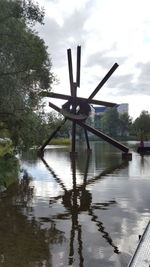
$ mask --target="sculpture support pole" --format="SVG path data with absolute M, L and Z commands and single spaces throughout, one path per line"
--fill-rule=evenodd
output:
M 71 94 L 72 98 L 73 96 L 72 110 L 73 114 L 76 114 L 76 104 L 77 90 L 77 86 L 80 87 L 80 73 L 81 57 L 81 46 L 78 46 L 77 49 L 77 61 L 76 78 L 76 83 L 73 83 L 73 79 L 72 78 L 72 82 L 70 78 Z M 76 122 L 77 121 L 73 120 L 72 125 L 72 152 L 70 153 L 75 154 L 76 154 L 76 126 Z M 69 50 L 68 52 L 68 64 L 69 62 L 71 57 L 71 53 Z M 71 72 L 70 69 L 69 72 Z M 73 75 L 72 76 L 73 78 Z
M 72 149 L 71 153 L 72 155 L 76 154 L 76 120 L 73 120 L 72 125 Z M 76 93 L 77 87 L 76 83 L 73 83 L 72 88 L 73 103 L 72 104 L 72 113 L 75 114 L 76 114 L 76 100 L 75 102 L 76 97 Z
M 40 148 L 39 153 L 40 155 L 40 153 L 43 154 L 44 149 L 55 136 L 62 126 L 63 126 L 67 119 L 65 118 L 62 124 L 57 127 L 56 130 L 55 129 L 49 137 Z
M 72 108 L 72 113 L 75 114 L 76 114 L 76 104 L 75 100 L 76 96 L 77 84 L 73 82 L 73 73 L 72 62 L 72 58 L 71 49 L 69 49 L 67 50 L 68 60 L 69 76 L 70 80 L 70 84 L 71 96 L 73 97 Z M 73 120 L 72 125 L 72 149 L 71 154 L 75 154 L 76 137 L 76 124 L 75 120 Z

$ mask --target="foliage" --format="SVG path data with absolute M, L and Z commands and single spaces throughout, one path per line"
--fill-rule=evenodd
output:
M 107 134 L 114 137 L 117 136 L 119 128 L 119 115 L 117 110 L 114 106 L 114 108 L 107 108 L 105 112 L 104 113 L 104 114 L 101 119 L 101 123 L 102 131 L 103 131 Z
M 10 131 L 11 135 L 11 139 L 12 139 L 15 146 L 19 145 L 19 146 L 27 148 L 36 145 L 40 145 L 43 141 L 46 135 L 46 127 L 45 122 L 41 115 L 31 111 L 24 112 L 24 113 L 22 117 L 20 121 L 20 118 L 14 125 L 14 123 L 9 125 L 11 125 Z
M 95 122 L 97 127 L 101 129 L 102 131 L 110 136 L 114 137 L 118 136 L 116 137 L 122 138 L 120 137 L 126 138 L 129 134 L 132 128 L 132 119 L 128 114 L 128 113 L 119 114 L 116 108 L 115 107 L 113 108 L 107 108 L 104 113 L 104 114 L 100 116 L 96 116 L 96 120 Z
M 3 139 L 1 137 L 0 142 L 0 157 L 2 157 L 6 155 L 14 153 L 13 152 L 12 143 L 10 139 L 5 139 L 7 138 Z
M 71 141 L 71 139 L 68 139 L 64 138 L 66 139 L 60 138 L 55 138 L 51 140 L 50 144 L 53 145 L 70 145 Z
M 128 114 L 129 113 L 124 113 L 120 115 L 119 118 L 119 134 L 121 137 L 126 136 L 128 135 L 131 128 L 132 123 L 132 119 L 131 118 Z
M 57 133 L 56 137 L 63 138 L 69 138 L 70 136 L 71 127 L 71 123 L 68 119 L 64 124 L 64 116 L 53 111 L 47 114 L 47 132 L 49 135 L 58 127 L 63 124 L 63 125 Z
M 10 133 L 11 137 L 17 129 L 15 144 L 20 137 L 20 132 L 25 117 L 28 113 L 31 121 L 31 112 L 37 110 L 41 107 L 41 99 L 39 96 L 39 92 L 43 90 L 50 90 L 52 82 L 54 81 L 54 76 L 51 70 L 51 61 L 47 52 L 47 48 L 45 45 L 43 40 L 38 36 L 33 27 L 36 22 L 43 23 L 44 11 L 36 4 L 35 4 L 30 0 L 16 0 L 12 1 L 6 0 L 0 0 L 0 58 L 1 56 L 0 65 L 0 121 Z M 13 137 L 14 142 L 15 137 Z M 33 118 L 34 114 L 32 114 Z
M 135 120 L 134 125 L 136 132 L 137 135 L 140 140 L 148 139 L 148 136 L 150 136 L 150 113 L 147 112 L 149 111 L 142 111 L 139 117 Z
M 0 189 L 5 188 L 9 187 L 8 186 L 16 181 L 18 177 L 19 167 L 19 163 L 18 159 L 13 156 L 9 157 L 3 156 L 5 157 L 1 157 L 0 162 Z

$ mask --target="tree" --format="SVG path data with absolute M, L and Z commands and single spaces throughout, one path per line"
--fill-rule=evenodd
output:
M 47 132 L 49 136 L 58 126 L 60 126 L 64 121 L 64 117 L 60 114 L 53 111 L 47 114 Z M 70 137 L 71 127 L 71 123 L 68 119 L 63 126 L 62 126 L 58 132 L 56 137 L 70 138 L 68 137 Z
M 119 118 L 119 135 L 123 137 L 128 135 L 130 130 L 130 128 L 132 124 L 132 120 L 130 116 L 129 117 L 128 113 L 124 113 L 120 115 Z
M 14 120 L 13 123 L 9 123 L 10 135 L 14 145 L 17 146 L 18 144 L 23 147 L 26 148 L 33 146 L 38 146 L 42 144 L 45 139 L 47 135 L 47 130 L 45 120 L 44 121 L 41 115 L 31 111 L 30 112 L 28 111 L 29 112 L 24 112 L 21 119 L 19 118 Z
M 149 111 L 142 111 L 139 117 L 135 120 L 134 125 L 136 132 L 137 135 L 140 140 L 142 140 L 147 139 L 150 134 L 150 113 L 147 112 Z
M 104 113 L 104 114 L 101 119 L 101 128 L 103 132 L 113 137 L 117 136 L 118 135 L 119 123 L 119 115 L 117 110 L 114 106 L 114 108 L 107 108 Z
M 42 90 L 51 90 L 51 85 L 55 78 L 51 70 L 52 65 L 44 42 L 37 34 L 33 27 L 35 23 L 43 23 L 44 11 L 36 4 L 35 4 L 30 0 L 16 0 L 12 1 L 6 0 L 1 0 L 0 3 L 0 122 L 3 122 L 10 131 L 14 127 L 21 127 L 22 114 L 33 111 L 38 110 L 42 104 L 39 94 Z

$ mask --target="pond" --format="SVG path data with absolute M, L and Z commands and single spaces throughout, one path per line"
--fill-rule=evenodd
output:
M 132 153 L 132 161 L 123 161 L 119 150 L 103 142 L 91 142 L 92 153 L 87 153 L 85 147 L 80 145 L 77 149 L 79 155 L 75 158 L 70 159 L 69 148 L 61 146 L 50 146 L 45 150 L 44 159 L 38 158 L 36 151 L 32 151 L 20 154 L 19 157 L 21 167 L 21 171 L 17 180 L 4 191 L 0 195 L 0 266 L 13 267 L 59 266 L 110 267 L 126 267 L 138 243 L 138 236 L 142 234 L 145 227 L 149 220 L 150 206 L 150 198 L 149 194 L 150 182 L 150 156 L 142 157 L 133 150 L 135 145 L 132 141 L 127 145 L 131 147 Z

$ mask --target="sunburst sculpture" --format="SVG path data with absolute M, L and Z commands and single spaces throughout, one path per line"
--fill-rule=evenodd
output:
M 72 155 L 76 153 L 76 125 L 80 125 L 84 129 L 85 137 L 86 142 L 88 150 L 90 150 L 90 146 L 87 131 L 88 131 L 101 138 L 107 142 L 111 144 L 123 152 L 124 156 L 131 155 L 129 152 L 128 154 L 129 148 L 112 138 L 100 131 L 90 126 L 85 123 L 86 119 L 88 118 L 90 114 L 91 108 L 90 104 L 101 105 L 101 106 L 112 107 L 118 105 L 115 103 L 103 101 L 93 99 L 94 97 L 110 77 L 119 65 L 116 62 L 88 98 L 82 98 L 77 96 L 77 87 L 80 87 L 80 77 L 81 55 L 81 46 L 77 46 L 76 75 L 76 80 L 74 83 L 73 75 L 72 56 L 71 49 L 67 49 L 68 63 L 69 73 L 70 87 L 71 95 L 67 95 L 55 93 L 42 92 L 42 96 L 46 97 L 55 98 L 63 100 L 67 100 L 67 102 L 60 108 L 49 101 L 49 106 L 58 112 L 62 114 L 65 118 L 63 123 L 55 130 L 41 147 L 39 152 L 43 153 L 44 149 L 60 129 L 67 119 L 72 121 L 72 146 L 71 153 Z

